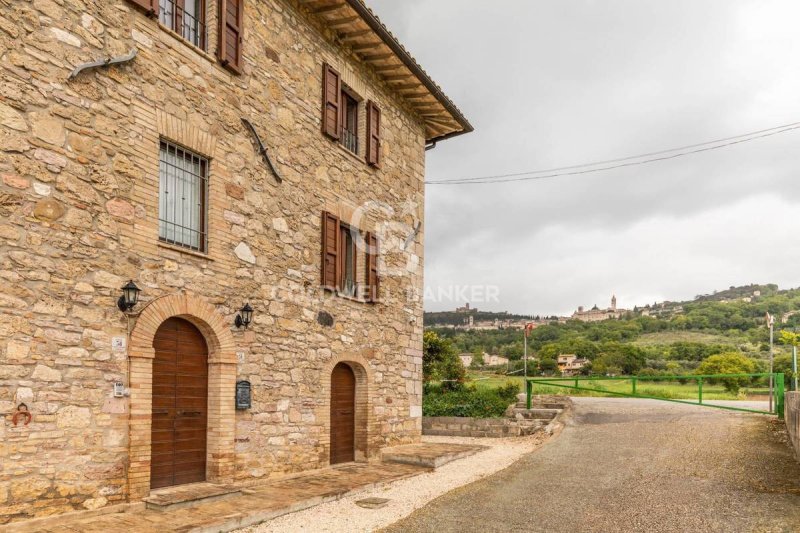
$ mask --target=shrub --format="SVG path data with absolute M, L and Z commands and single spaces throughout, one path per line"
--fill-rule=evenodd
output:
M 423 338 L 423 378 L 424 382 L 441 380 L 445 389 L 457 390 L 461 388 L 465 379 L 465 369 L 450 340 L 440 337 L 434 331 L 425 331 Z
M 490 418 L 502 417 L 510 404 L 515 403 L 519 392 L 518 386 L 510 382 L 503 386 L 491 389 L 478 389 L 473 385 L 454 391 L 444 390 L 441 386 L 429 384 L 425 389 L 425 393 L 423 397 L 423 416 L 440 416 Z
M 696 374 L 743 374 L 754 373 L 757 369 L 756 363 L 751 359 L 741 354 L 734 352 L 730 352 L 711 356 L 701 363 L 696 370 Z M 738 393 L 740 387 L 747 385 L 750 379 L 746 377 L 729 377 L 727 378 L 708 379 L 709 383 L 714 383 L 718 382 L 722 383 L 726 390 L 733 393 Z

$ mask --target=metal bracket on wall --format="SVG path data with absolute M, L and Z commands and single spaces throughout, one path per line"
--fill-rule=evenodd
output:
M 404 250 L 407 250 L 410 245 L 415 241 L 418 234 L 422 226 L 422 222 L 418 221 L 414 230 L 406 239 L 404 245 Z
M 133 48 L 128 54 L 113 58 L 102 59 L 80 65 L 75 68 L 68 77 L 68 80 L 71 80 L 78 76 L 82 71 L 89 69 L 101 67 L 106 67 L 117 64 L 125 63 L 134 59 L 137 54 L 137 49 Z
M 251 133 L 255 140 L 260 155 L 262 155 L 268 166 L 270 168 L 276 179 L 279 183 L 283 181 L 283 179 L 277 168 L 271 159 L 266 148 L 262 142 L 257 132 L 251 122 L 247 118 L 242 118 L 241 120 Z

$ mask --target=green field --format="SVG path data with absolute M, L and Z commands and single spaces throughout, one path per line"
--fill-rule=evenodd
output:
M 708 333 L 696 331 L 665 331 L 661 332 L 643 334 L 631 343 L 640 346 L 648 346 L 669 345 L 678 342 L 693 342 L 705 344 L 719 344 L 726 345 L 744 343 L 748 342 L 745 337 L 739 338 L 734 338 L 725 335 Z
M 639 381 L 636 394 L 669 399 L 682 399 L 695 400 L 699 397 L 696 383 L 688 383 L 684 384 L 674 381 Z M 722 384 L 710 384 L 704 381 L 703 388 L 703 400 L 743 400 L 766 395 L 769 391 L 764 387 L 742 388 L 738 395 L 726 391 Z M 502 385 L 510 381 L 518 383 L 521 393 L 523 389 L 523 378 L 516 376 L 506 376 L 483 372 L 470 372 L 468 376 L 470 381 L 480 388 L 490 388 Z M 612 392 L 625 393 L 631 393 L 631 380 L 614 380 L 590 382 L 584 378 L 578 385 Z M 617 396 L 613 394 L 605 394 L 601 392 L 577 390 L 559 387 L 540 385 L 534 385 L 534 394 L 545 394 L 579 396 Z M 572 382 L 562 382 L 567 385 Z

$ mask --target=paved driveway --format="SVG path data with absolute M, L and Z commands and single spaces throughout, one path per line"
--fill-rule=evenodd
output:
M 507 469 L 488 478 L 446 494 L 385 531 L 395 532 L 508 531 L 574 532 L 800 532 L 800 467 L 788 446 L 782 424 L 772 417 L 648 400 L 578 398 L 573 415 L 561 435 Z

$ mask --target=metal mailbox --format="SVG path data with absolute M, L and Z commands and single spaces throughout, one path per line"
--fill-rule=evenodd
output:
M 236 386 L 236 409 L 238 410 L 251 409 L 251 382 L 242 380 L 244 381 L 237 381 Z

